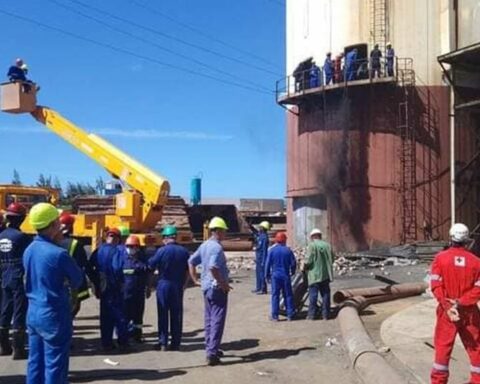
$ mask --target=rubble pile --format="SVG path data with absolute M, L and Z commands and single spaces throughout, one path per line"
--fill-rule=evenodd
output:
M 229 256 L 227 259 L 227 265 L 230 271 L 247 270 L 247 271 L 254 270 L 255 270 L 255 261 L 254 257 L 242 255 L 243 256 Z

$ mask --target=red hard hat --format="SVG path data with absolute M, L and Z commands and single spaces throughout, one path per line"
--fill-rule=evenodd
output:
M 136 246 L 140 247 L 141 245 L 140 240 L 137 236 L 133 235 L 130 235 L 126 240 L 125 245 L 128 246 Z
M 120 238 L 121 234 L 119 230 L 120 229 L 114 228 L 110 228 L 112 229 L 108 229 L 106 233 L 107 236 L 112 235 L 110 236 L 115 236 Z
M 75 217 L 69 213 L 65 212 L 61 214 L 59 218 L 61 224 L 67 226 L 73 226 L 73 225 L 75 221 Z
M 277 232 L 275 237 L 275 241 L 278 243 L 285 243 L 287 241 L 287 237 L 285 232 Z
M 19 203 L 11 203 L 7 208 L 5 216 L 24 216 L 27 214 L 27 210 L 26 207 Z

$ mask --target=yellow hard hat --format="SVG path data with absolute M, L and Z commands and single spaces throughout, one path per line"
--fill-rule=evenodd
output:
M 29 213 L 29 221 L 32 227 L 36 230 L 40 230 L 48 227 L 54 221 L 59 218 L 59 212 L 56 207 L 51 204 L 47 203 L 38 203 L 32 207 Z
M 228 228 L 225 221 L 220 217 L 213 217 L 210 221 L 208 227 L 210 229 L 219 229 L 228 230 Z
M 270 229 L 270 223 L 267 221 L 263 221 L 258 225 L 267 231 Z

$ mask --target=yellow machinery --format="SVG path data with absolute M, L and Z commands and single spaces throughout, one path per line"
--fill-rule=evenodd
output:
M 161 244 L 161 236 L 154 231 L 155 225 L 161 220 L 163 208 L 166 204 L 170 189 L 169 182 L 100 137 L 79 128 L 52 109 L 36 105 L 36 90 L 34 86 L 27 94 L 21 83 L 6 83 L 1 85 L 1 111 L 12 113 L 31 113 L 34 118 L 76 148 L 98 163 L 114 177 L 124 182 L 130 188 L 116 195 L 115 214 L 77 214 L 75 223 L 74 237 L 90 238 L 94 249 L 99 245 L 105 228 L 124 225 L 139 236 L 143 244 L 149 246 L 156 246 Z

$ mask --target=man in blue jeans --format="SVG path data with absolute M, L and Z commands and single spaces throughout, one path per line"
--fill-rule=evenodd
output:
M 333 281 L 333 256 L 330 245 L 326 242 L 322 240 L 322 233 L 319 229 L 315 228 L 310 233 L 311 242 L 308 246 L 306 257 L 304 263 L 304 269 L 307 273 L 309 292 L 309 306 L 307 319 L 314 320 L 317 313 L 317 309 L 318 293 L 320 292 L 322 299 L 322 318 L 328 321 L 330 313 L 330 282 Z
M 226 259 L 221 242 L 225 237 L 226 232 L 228 228 L 224 220 L 219 217 L 213 217 L 209 223 L 209 228 L 211 232 L 211 236 L 207 241 L 203 242 L 194 254 L 189 258 L 189 269 L 190 275 L 193 281 L 198 285 L 198 279 L 196 273 L 196 266 L 202 264 L 201 279 L 201 286 L 204 297 L 205 309 L 204 313 L 205 327 L 205 339 L 207 364 L 211 366 L 218 365 L 222 354 L 219 348 L 223 334 L 227 312 L 228 294 L 231 289 L 229 282 L 229 271 L 227 267 Z
M 267 281 L 271 280 L 272 287 L 271 292 L 271 321 L 278 321 L 279 314 L 280 292 L 282 292 L 286 306 L 287 320 L 292 321 L 295 315 L 295 309 L 290 276 L 296 272 L 296 262 L 295 257 L 291 249 L 286 245 L 287 237 L 284 232 L 278 232 L 275 237 L 276 245 L 269 250 L 265 270 L 265 276 Z

